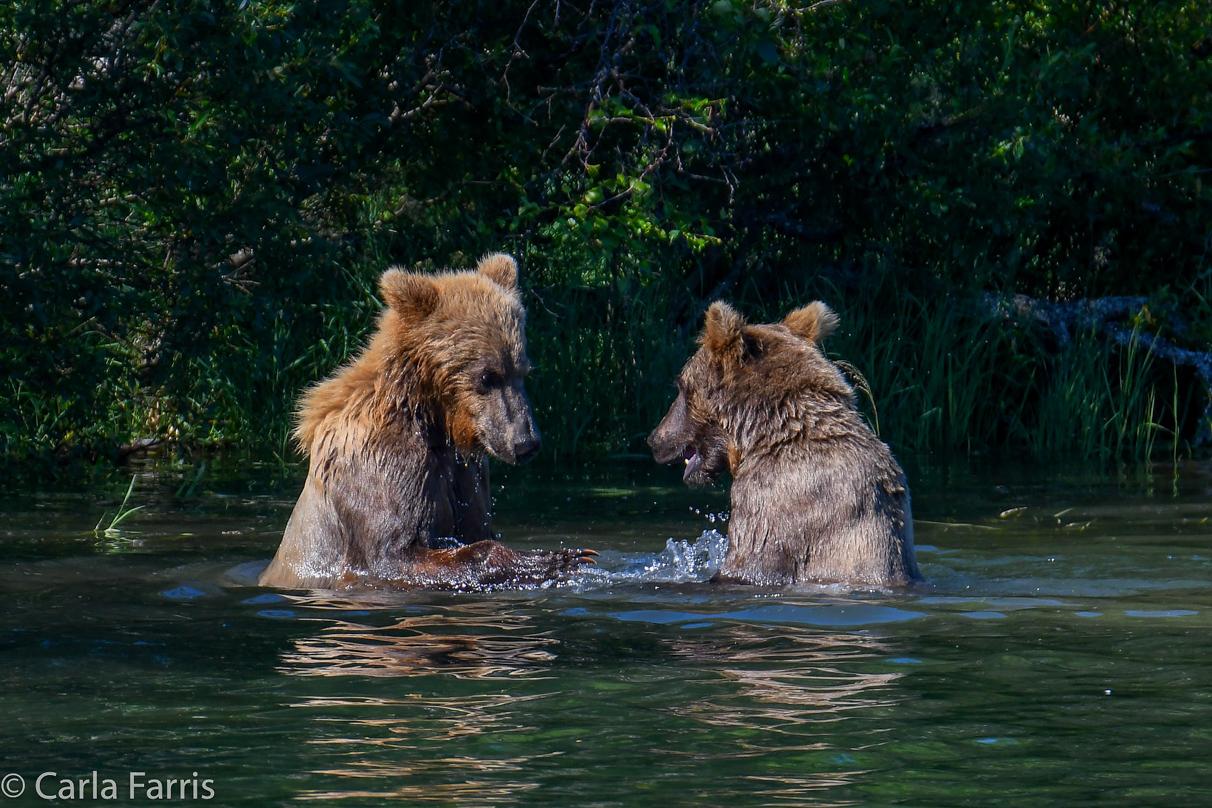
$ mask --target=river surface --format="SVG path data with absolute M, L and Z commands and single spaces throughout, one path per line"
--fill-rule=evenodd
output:
M 600 566 L 569 585 L 544 590 L 471 594 L 412 592 L 279 593 L 255 587 L 256 574 L 272 556 L 301 481 L 257 466 L 174 469 L 147 465 L 121 470 L 82 489 L 11 490 L 0 498 L 0 776 L 20 774 L 25 793 L 0 804 L 45 805 L 37 790 L 71 804 L 570 806 L 1181 806 L 1212 804 L 1212 469 L 1204 463 L 1114 469 L 910 463 L 919 562 L 931 585 L 909 592 L 745 588 L 705 583 L 725 544 L 727 491 L 684 489 L 675 471 L 621 462 L 589 471 L 494 470 L 498 530 L 512 547 L 585 546 L 601 551 Z M 137 481 L 127 506 L 143 506 L 107 532 L 133 473 Z

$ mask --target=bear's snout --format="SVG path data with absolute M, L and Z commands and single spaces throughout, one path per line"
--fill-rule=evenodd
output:
M 523 383 L 519 379 L 490 395 L 483 397 L 480 411 L 475 419 L 475 439 L 480 447 L 497 459 L 510 465 L 516 465 L 530 460 L 538 453 L 541 446 L 541 439 Z
M 521 464 L 529 461 L 538 454 L 541 446 L 541 441 L 537 434 L 514 445 L 514 455 L 517 463 Z
M 680 391 L 678 396 L 663 419 L 647 438 L 647 442 L 657 462 L 661 464 L 669 464 L 682 459 L 686 448 L 693 443 L 693 431 L 691 430 L 685 397 Z
M 664 434 L 662 429 L 659 427 L 647 436 L 647 442 L 656 461 L 661 464 L 669 464 L 681 459 L 686 445 L 686 441 L 671 441 L 668 435 Z

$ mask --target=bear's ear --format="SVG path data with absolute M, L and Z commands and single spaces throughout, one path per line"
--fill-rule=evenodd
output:
M 711 305 L 706 314 L 705 326 L 700 342 L 710 354 L 730 364 L 740 364 L 744 358 L 746 345 L 743 332 L 744 320 L 738 312 L 725 302 L 717 301 Z
M 516 289 L 518 277 L 518 267 L 514 258 L 507 254 L 501 253 L 489 254 L 481 259 L 477 267 L 479 273 L 489 278 L 507 290 Z
M 431 277 L 413 274 L 397 269 L 390 269 L 381 276 L 379 284 L 382 297 L 389 307 L 407 319 L 419 321 L 429 316 L 437 308 L 439 295 L 438 287 Z
M 820 301 L 816 301 L 792 312 L 784 319 L 784 323 L 794 334 L 811 342 L 818 343 L 835 332 L 840 324 L 840 318 L 827 305 Z

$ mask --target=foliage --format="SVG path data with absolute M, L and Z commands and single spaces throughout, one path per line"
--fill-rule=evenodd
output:
M 548 445 L 561 454 L 632 450 L 661 413 L 706 301 L 727 294 L 752 311 L 790 306 L 789 294 L 826 294 L 839 310 L 863 314 L 838 350 L 870 378 L 885 434 L 901 445 L 925 449 L 1016 445 L 1087 453 L 1151 447 L 1159 431 L 1126 426 L 1083 444 L 1052 419 L 1095 418 L 1082 390 L 1098 388 L 1113 413 L 1174 400 L 1177 391 L 1124 389 L 1140 358 L 1065 358 L 981 319 L 977 293 L 1018 291 L 1049 299 L 1132 293 L 1164 296 L 1201 320 L 1190 333 L 1212 335 L 1209 192 L 1201 183 L 1212 159 L 1212 12 L 1201 2 L 834 2 L 636 0 L 597 4 L 321 0 L 317 3 L 120 0 L 17 0 L 0 8 L 0 160 L 0 431 L 8 459 L 79 453 L 103 458 L 137 437 L 258 445 L 283 454 L 294 395 L 355 351 L 375 315 L 374 278 L 386 265 L 465 266 L 486 250 L 511 249 L 528 270 L 535 400 Z

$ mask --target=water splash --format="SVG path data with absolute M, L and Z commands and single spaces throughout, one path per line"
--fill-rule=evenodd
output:
M 614 553 L 604 552 L 598 560 L 600 566 L 583 571 L 578 577 L 581 587 L 592 588 L 620 584 L 653 583 L 685 583 L 706 582 L 717 572 L 725 557 L 728 547 L 728 538 L 714 529 L 705 531 L 694 541 L 668 539 L 664 550 L 656 554 Z

